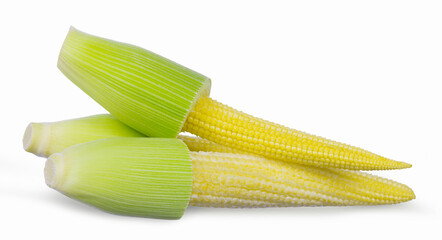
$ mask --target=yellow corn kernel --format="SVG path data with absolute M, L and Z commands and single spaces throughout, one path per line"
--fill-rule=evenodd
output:
M 202 97 L 190 112 L 182 130 L 192 133 L 198 136 L 219 144 L 227 146 L 238 150 L 263 156 L 273 159 L 314 166 L 340 168 L 358 170 L 377 170 L 398 169 L 412 167 L 407 163 L 391 160 L 362 149 L 309 134 L 251 116 L 220 103 L 208 97 Z
M 383 178 L 353 170 L 329 169 L 305 166 L 299 164 L 277 161 L 251 155 L 241 154 L 206 152 L 190 152 L 192 161 L 193 183 L 192 193 L 189 205 L 193 206 L 216 207 L 278 207 L 303 206 L 352 205 L 368 205 L 391 204 L 408 201 L 415 198 L 413 191 L 405 185 Z

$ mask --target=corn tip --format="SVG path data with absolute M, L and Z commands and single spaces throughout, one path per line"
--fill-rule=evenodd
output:
M 403 199 L 404 200 L 400 202 L 405 202 L 410 201 L 416 199 L 416 196 L 413 190 L 409 187 L 405 185 L 405 193 Z
M 413 190 L 410 188 L 410 193 L 409 200 L 417 199 L 416 198 L 416 196 Z
M 411 168 L 412 166 L 413 165 L 405 162 L 397 162 L 397 166 L 396 169 L 402 169 Z

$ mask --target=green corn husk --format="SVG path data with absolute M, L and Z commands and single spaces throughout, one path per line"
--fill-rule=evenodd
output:
M 127 126 L 116 118 L 109 114 L 101 114 L 91 116 L 54 122 L 38 123 L 30 123 L 26 129 L 23 139 L 23 147 L 26 151 L 42 157 L 47 157 L 55 153 L 59 153 L 74 145 L 100 139 L 115 137 L 147 137 Z M 193 136 L 179 135 L 176 137 L 183 141 L 191 151 L 210 151 L 234 153 L 239 151 Z
M 71 28 L 65 40 L 59 56 L 58 67 L 69 79 L 121 121 L 148 136 L 155 137 L 176 137 L 180 131 L 192 107 L 200 97 L 209 95 L 211 83 L 209 78 L 156 54 L 139 47 L 90 35 Z
M 92 116 L 55 122 L 45 123 L 30 123 L 26 129 L 23 139 L 23 146 L 26 151 L 33 153 L 38 156 L 47 157 L 55 153 L 59 153 L 73 145 L 103 138 L 118 137 L 143 137 L 144 135 L 123 124 L 110 114 L 102 114 Z
M 188 205 L 192 189 L 192 166 L 189 151 L 183 142 L 177 139 L 141 138 L 109 138 L 76 145 L 67 149 L 61 153 L 51 155 L 46 162 L 45 171 L 45 179 L 48 186 L 70 197 L 112 213 L 124 215 L 146 217 L 170 219 L 180 219 Z

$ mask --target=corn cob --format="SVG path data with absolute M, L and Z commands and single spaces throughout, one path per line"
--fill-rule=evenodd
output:
M 350 205 L 372 205 L 397 203 L 414 199 L 414 194 L 411 189 L 404 185 L 385 179 L 357 171 L 333 169 L 326 169 L 304 166 L 299 164 L 277 161 L 247 154 L 240 154 L 205 152 L 190 152 L 194 177 L 190 205 L 194 206 L 217 207 L 278 207 L 301 206 Z
M 258 156 L 242 154 L 205 152 L 189 152 L 185 145 L 179 139 L 139 138 L 108 138 L 75 145 L 60 153 L 51 155 L 46 162 L 45 171 L 45 178 L 47 185 L 68 196 L 107 211 L 118 214 L 148 217 L 174 219 L 180 218 L 187 206 L 224 207 L 264 207 L 369 205 L 401 203 L 415 198 L 413 191 L 405 185 L 382 178 L 351 170 L 325 169 L 266 159 Z
M 412 166 L 406 163 L 395 161 L 385 158 L 362 149 L 305 133 L 263 120 L 241 112 L 220 103 L 208 97 L 201 97 L 190 113 L 184 125 L 183 130 L 189 132 L 213 142 L 243 151 L 264 156 L 269 158 L 308 165 L 359 170 L 371 170 L 376 169 L 381 170 L 406 168 Z
M 135 46 L 93 36 L 71 28 L 60 52 L 58 67 L 68 78 L 122 122 L 147 136 L 156 137 L 176 137 L 180 131 L 186 131 L 216 143 L 240 150 L 278 160 L 315 166 L 362 170 L 378 170 L 408 168 L 410 164 L 391 160 L 361 149 L 298 131 L 251 116 L 226 106 L 209 98 L 211 82 L 207 77 L 151 52 Z

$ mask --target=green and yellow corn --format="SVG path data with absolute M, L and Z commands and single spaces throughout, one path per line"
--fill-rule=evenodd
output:
M 371 170 L 376 169 L 380 170 L 406 168 L 412 166 L 406 163 L 395 161 L 385 158 L 362 149 L 330 140 L 305 133 L 257 118 L 234 109 L 218 102 L 208 97 L 201 97 L 190 113 L 183 127 L 183 131 L 189 132 L 216 143 L 240 150 L 274 159 L 314 166 L 364 170 Z
M 130 128 L 109 114 L 100 114 L 91 116 L 54 122 L 37 123 L 35 122 L 29 124 L 26 129 L 23 138 L 23 146 L 24 150 L 41 157 L 48 157 L 55 153 L 59 153 L 68 148 L 74 145 L 104 138 L 119 137 L 146 137 L 146 136 Z M 195 136 L 179 135 L 177 138 L 182 140 L 191 151 L 208 151 L 219 152 L 240 153 L 241 151 L 234 149 L 205 140 Z
M 378 170 L 408 168 L 410 164 L 391 160 L 362 149 L 305 133 L 254 117 L 236 110 L 209 98 L 211 82 L 209 78 L 154 53 L 135 46 L 90 35 L 71 28 L 65 40 L 59 56 L 58 67 L 68 78 L 122 122 L 147 136 L 156 137 L 176 137 L 180 131 L 186 131 L 218 144 L 277 160 L 313 166 L 361 170 Z
M 325 169 L 272 160 L 257 156 L 245 154 L 206 152 L 190 152 L 182 141 L 177 139 L 145 138 L 108 138 L 75 145 L 60 153 L 51 155 L 47 161 L 45 169 L 45 178 L 48 185 L 68 196 L 107 211 L 117 214 L 170 219 L 180 218 L 187 206 L 222 207 L 280 207 L 303 206 L 331 206 L 393 204 L 408 201 L 415 197 L 413 191 L 403 184 L 357 171 L 337 169 Z
M 51 155 L 46 163 L 45 173 L 46 182 L 51 187 L 71 197 L 110 212 L 125 215 L 174 219 L 181 217 L 187 206 L 221 207 L 263 207 L 371 205 L 400 203 L 414 198 L 414 192 L 405 185 L 358 171 L 313 167 L 292 163 L 272 160 L 248 154 L 241 154 L 236 150 L 196 137 L 180 135 L 185 145 L 179 139 L 170 139 L 146 138 L 129 128 L 110 115 L 105 114 L 51 123 L 44 123 L 47 127 L 34 131 L 42 125 L 34 122 L 24 135 L 24 143 L 30 143 L 39 146 L 39 142 L 49 148 L 35 147 L 26 150 L 35 153 L 47 153 L 57 148 L 60 152 Z
M 26 151 L 33 153 L 38 156 L 47 157 L 55 153 L 59 153 L 67 148 L 76 144 L 82 143 L 104 138 L 117 137 L 143 137 L 144 135 L 123 124 L 110 114 L 100 114 L 86 117 L 55 122 L 35 123 L 30 123 L 27 127 L 23 139 L 23 146 Z

